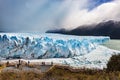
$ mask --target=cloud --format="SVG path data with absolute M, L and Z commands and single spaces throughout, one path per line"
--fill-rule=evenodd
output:
M 87 9 L 81 9 L 80 11 L 80 9 L 76 7 L 77 8 L 73 10 L 73 8 L 71 11 L 67 16 L 63 22 L 63 27 L 68 29 L 72 29 L 82 25 L 85 25 L 98 23 L 103 21 L 112 20 L 118 20 L 116 21 L 120 20 L 120 14 L 119 16 L 120 12 L 120 9 L 119 11 L 120 7 L 120 0 L 114 0 L 114 1 L 102 4 L 99 6 L 90 11 L 86 8 Z
M 72 29 L 77 27 L 81 25 L 83 25 L 95 23 L 102 22 L 100 21 L 112 19 L 115 20 L 119 20 L 120 16 L 119 17 L 120 10 L 119 12 L 120 0 L 114 0 L 114 1 L 102 4 L 101 2 L 99 3 L 95 1 L 99 1 L 97 0 L 19 0 L 21 1 L 15 0 L 0 0 L 0 30 L 16 32 L 44 32 L 50 29 L 57 28 L 57 29 L 62 28 Z M 97 7 L 96 8 L 96 3 L 97 3 Z M 103 0 L 106 1 L 108 1 L 107 0 Z M 99 0 L 100 1 L 102 0 Z M 112 0 L 109 0 L 110 1 Z
M 68 15 L 69 11 L 70 10 L 75 8 L 73 7 L 77 7 L 82 8 L 82 7 L 85 3 L 87 0 L 80 1 L 78 0 L 24 0 L 19 1 L 13 0 L 12 1 L 6 0 L 1 0 L 0 11 L 1 11 L 0 16 L 0 17 L 2 24 L 0 28 L 1 29 L 6 31 L 21 32 L 44 32 L 48 30 L 48 29 L 55 28 L 61 28 L 62 21 L 64 21 L 64 18 Z M 78 4 L 76 6 L 76 3 L 80 3 Z

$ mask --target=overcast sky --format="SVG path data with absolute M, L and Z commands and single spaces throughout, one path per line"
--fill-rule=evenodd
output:
M 39 32 L 43 33 L 48 30 L 51 29 L 57 29 L 61 28 L 72 29 L 77 27 L 81 25 L 91 24 L 96 23 L 98 23 L 102 21 L 113 20 L 120 20 L 120 0 L 0 0 L 0 31 L 21 32 Z

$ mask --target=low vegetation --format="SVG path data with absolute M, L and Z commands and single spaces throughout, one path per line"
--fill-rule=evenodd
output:
M 120 72 L 119 71 L 113 72 L 107 72 L 104 70 L 96 70 L 98 71 L 94 70 L 91 70 L 87 69 L 77 72 L 72 72 L 69 70 L 65 68 L 60 68 L 56 66 L 54 67 L 50 70 L 44 74 L 42 80 L 120 80 Z
M 72 72 L 69 68 L 58 66 L 54 66 L 48 71 L 44 73 L 27 72 L 21 71 L 23 72 L 4 72 L 0 73 L 0 80 L 120 80 L 120 55 L 113 55 L 110 59 L 107 65 L 107 69 L 101 70 L 94 70 L 86 69 L 82 69 L 78 71 L 73 72 L 73 70 Z
M 113 55 L 110 59 L 107 65 L 107 69 L 108 73 L 110 71 L 120 71 L 120 54 L 116 55 Z
M 1 70 L 5 68 L 7 66 L 4 64 L 0 64 L 0 72 L 1 74 Z
M 4 72 L 0 74 L 0 80 L 41 80 L 41 74 L 40 73 L 38 74 L 34 72 L 27 72 L 21 71 L 23 72 Z

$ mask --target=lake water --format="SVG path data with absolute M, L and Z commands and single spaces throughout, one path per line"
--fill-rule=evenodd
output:
M 117 40 L 113 39 L 109 41 L 103 44 L 103 45 L 108 47 L 109 48 L 113 49 L 118 50 L 120 51 L 120 40 Z

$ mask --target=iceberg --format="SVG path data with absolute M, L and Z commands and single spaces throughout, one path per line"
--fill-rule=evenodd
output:
M 106 65 L 105 65 L 113 53 L 119 53 L 119 50 L 118 52 L 107 48 L 108 47 L 101 46 L 101 44 L 105 43 L 105 42 L 110 40 L 110 38 L 106 36 L 107 37 L 102 36 L 96 37 L 98 36 L 76 36 L 68 35 L 52 34 L 48 34 L 30 33 L 0 33 L 0 60 L 13 59 L 26 59 L 30 60 L 31 59 L 35 61 L 36 60 L 42 60 L 50 62 L 51 61 L 55 63 L 63 64 L 76 67 L 83 67 L 92 68 L 90 67 L 101 68 L 106 67 Z

